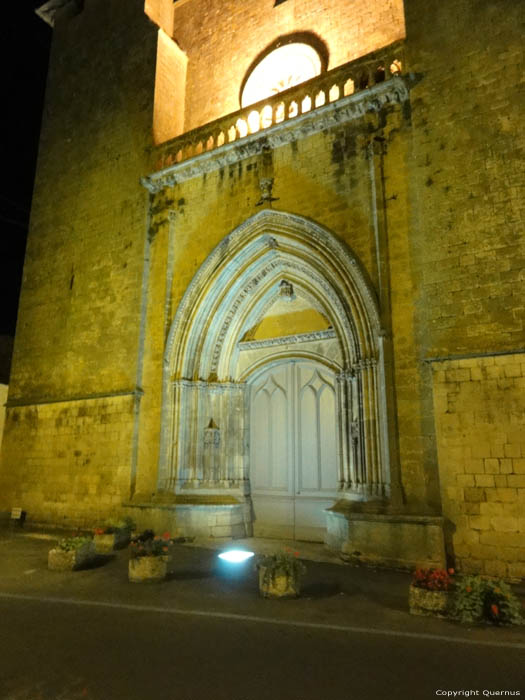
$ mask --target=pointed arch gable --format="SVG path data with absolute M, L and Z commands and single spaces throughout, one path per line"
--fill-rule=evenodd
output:
M 222 347 L 225 341 L 229 341 L 229 352 L 233 352 L 230 328 L 239 329 L 250 315 L 256 301 L 260 302 L 278 278 L 289 276 L 316 298 L 319 307 L 329 311 L 342 341 L 346 364 L 377 357 L 380 326 L 377 298 L 371 283 L 352 251 L 323 226 L 303 217 L 274 210 L 263 210 L 250 218 L 224 238 L 206 259 L 190 284 L 180 304 L 169 333 L 165 354 L 165 364 L 170 367 L 171 376 L 180 379 L 208 379 L 201 374 L 209 365 L 203 357 L 212 345 Z

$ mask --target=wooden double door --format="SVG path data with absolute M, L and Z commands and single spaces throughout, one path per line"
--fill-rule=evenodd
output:
M 270 366 L 256 377 L 250 384 L 250 477 L 254 516 L 254 535 L 261 537 L 293 538 L 310 541 L 323 541 L 325 530 L 324 509 L 332 505 L 336 499 L 338 486 L 338 412 L 335 374 L 325 366 L 311 361 L 294 359 Z

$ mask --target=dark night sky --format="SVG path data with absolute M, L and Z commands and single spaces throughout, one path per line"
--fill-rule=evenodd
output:
M 3 85 L 1 145 L 0 228 L 0 296 L 2 303 L 0 307 L 0 334 L 14 334 L 18 301 L 37 154 L 42 109 L 52 29 L 34 14 L 34 8 L 43 4 L 43 0 L 9 0 L 2 12 L 0 47 L 2 53 Z

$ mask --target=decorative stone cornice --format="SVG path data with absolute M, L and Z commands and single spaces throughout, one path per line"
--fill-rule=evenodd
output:
M 332 328 L 328 330 L 297 334 L 259 340 L 247 341 L 239 342 L 239 346 L 240 350 L 251 350 L 275 346 L 280 346 L 295 343 L 300 343 L 323 340 L 335 338 L 336 334 Z
M 358 119 L 368 112 L 379 112 L 385 105 L 402 103 L 409 98 L 409 90 L 403 77 L 397 76 L 392 79 L 320 107 L 289 120 L 284 121 L 234 142 L 225 144 L 213 150 L 204 152 L 183 162 L 173 164 L 168 167 L 142 178 L 141 183 L 152 195 L 163 189 L 203 175 L 262 153 L 264 149 L 279 147 L 331 128 Z

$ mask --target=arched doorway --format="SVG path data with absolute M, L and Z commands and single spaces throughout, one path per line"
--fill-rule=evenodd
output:
M 337 498 L 364 500 L 388 498 L 390 485 L 382 339 L 375 294 L 358 262 L 349 249 L 323 227 L 299 216 L 264 209 L 227 236 L 205 261 L 186 292 L 170 330 L 165 357 L 163 409 L 158 489 L 219 498 L 233 497 L 245 503 L 246 530 L 265 522 L 275 535 L 286 537 L 291 526 L 294 535 L 316 540 L 322 536 L 322 510 Z M 265 442 L 264 429 L 254 429 L 253 410 L 265 421 L 263 403 L 269 400 L 268 411 L 284 412 L 287 437 L 279 438 L 278 452 L 281 469 L 277 487 L 269 478 L 273 453 L 258 454 Z M 269 502 L 274 515 L 264 516 L 265 496 L 272 496 L 272 488 L 282 488 L 285 481 L 287 490 L 284 510 L 293 508 L 292 520 L 276 515 L 278 496 Z M 284 392 L 286 408 L 280 406 L 279 392 Z M 292 456 L 283 462 L 287 449 Z M 275 391 L 275 406 L 270 400 Z
M 338 429 L 339 424 L 336 375 L 331 369 L 317 362 L 292 358 L 265 367 L 248 381 L 249 399 L 249 472 L 254 518 L 254 535 L 265 537 L 279 537 L 323 542 L 325 525 L 324 510 L 334 504 L 339 490 Z

